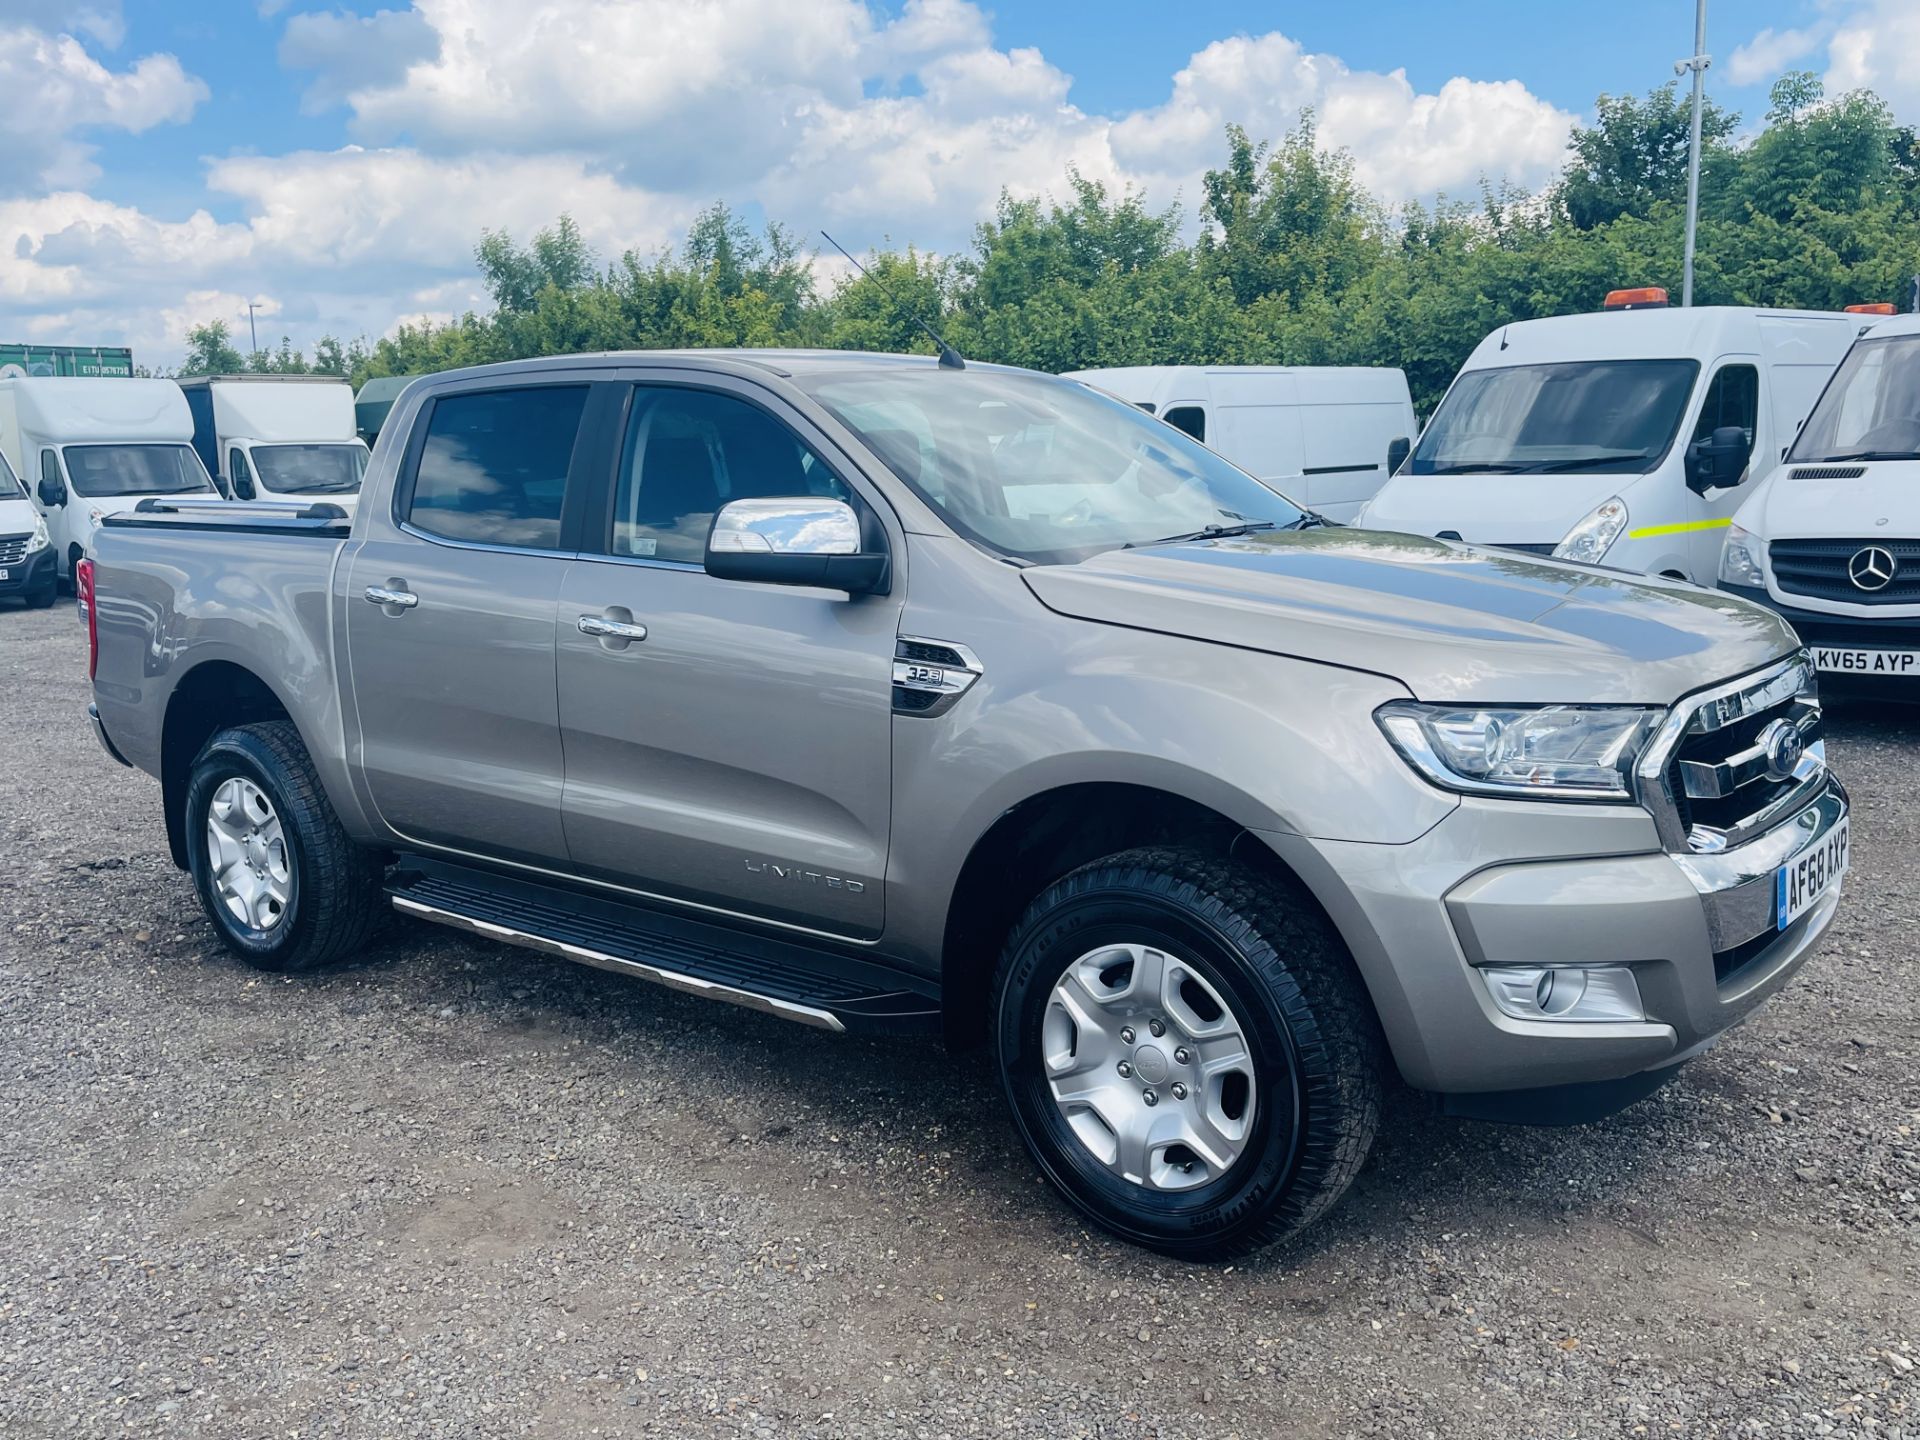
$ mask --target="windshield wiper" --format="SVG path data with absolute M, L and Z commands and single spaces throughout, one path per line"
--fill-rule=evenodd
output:
M 1195 531 L 1181 533 L 1143 542 L 1129 542 L 1121 548 L 1135 548 L 1241 536 L 1259 531 L 1274 530 L 1283 528 L 1269 520 L 1248 520 L 1229 525 L 1211 524 Z
M 360 490 L 359 482 L 353 483 L 332 483 L 309 486 L 289 488 L 281 492 L 291 494 L 316 494 L 345 493 Z
M 1630 451 L 1613 451 L 1599 452 L 1541 464 L 1532 468 L 1535 473 L 1555 473 L 1577 469 L 1588 466 L 1649 459 L 1650 451 L 1642 449 Z
M 1483 461 L 1477 462 L 1435 463 L 1427 472 L 1413 472 L 1432 474 L 1508 473 L 1520 473 L 1530 470 L 1533 466 L 1522 462 Z
M 1790 462 L 1797 464 L 1818 464 L 1861 461 L 1920 460 L 1920 452 L 1887 450 L 1864 450 L 1856 452 L 1826 456 L 1819 460 L 1800 459 Z

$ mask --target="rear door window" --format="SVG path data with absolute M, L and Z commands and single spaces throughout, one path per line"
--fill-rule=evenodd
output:
M 1167 409 L 1162 417 L 1164 421 L 1187 434 L 1196 440 L 1205 443 L 1207 439 L 1206 419 L 1204 409 L 1198 406 L 1177 406 Z
M 590 387 L 549 385 L 447 394 L 434 400 L 414 473 L 406 520 L 427 534 L 472 543 L 545 550 L 559 549 L 566 482 Z

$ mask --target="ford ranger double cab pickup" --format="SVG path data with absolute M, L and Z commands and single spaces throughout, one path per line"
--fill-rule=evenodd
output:
M 916 1031 L 990 1044 L 1018 1130 L 1044 1174 L 1089 1218 L 1134 1241 L 1187 1257 L 1234 1255 L 1284 1236 L 1327 1210 L 1361 1167 L 1394 1076 L 1458 1115 L 1563 1122 L 1601 1115 L 1649 1092 L 1789 979 L 1832 921 L 1848 856 L 1848 799 L 1826 764 L 1815 676 L 1790 627 L 1762 607 L 1693 587 L 1421 537 L 1332 527 L 1160 420 L 1070 381 L 946 358 L 734 351 L 581 355 L 444 373 L 409 384 L 377 442 L 357 511 L 157 500 L 107 522 L 80 582 L 92 632 L 93 722 L 107 752 L 160 778 L 169 843 L 224 943 L 259 968 L 296 972 L 353 955 L 388 909 L 839 1032 Z

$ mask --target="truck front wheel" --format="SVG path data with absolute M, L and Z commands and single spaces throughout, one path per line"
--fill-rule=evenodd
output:
M 274 721 L 229 728 L 210 738 L 194 763 L 184 801 L 190 868 L 202 906 L 228 948 L 258 969 L 280 972 L 308 971 L 345 957 L 365 943 L 379 914 L 381 867 L 377 857 L 348 839 L 321 787 L 309 755 L 292 723 Z
M 1377 1125 L 1384 1046 L 1369 1000 L 1337 937 L 1306 897 L 1274 878 L 1224 859 L 1178 849 L 1141 849 L 1095 861 L 1049 886 L 1015 928 L 993 984 L 993 1035 L 1015 1122 L 1042 1172 L 1087 1216 L 1123 1238 L 1186 1259 L 1218 1259 L 1249 1253 L 1297 1232 L 1331 1207 L 1361 1169 Z

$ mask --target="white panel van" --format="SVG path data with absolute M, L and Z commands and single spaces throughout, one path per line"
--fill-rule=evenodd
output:
M 1610 295 L 1611 312 L 1514 322 L 1488 335 L 1468 358 L 1406 462 L 1363 511 L 1361 523 L 1374 528 L 1440 536 L 1713 584 L 1727 527 L 1743 498 L 1779 464 L 1824 383 L 1868 319 L 1849 313 L 1710 307 L 1667 309 L 1658 291 Z M 1617 295 L 1657 295 L 1656 308 L 1621 308 Z
M 1720 587 L 1781 612 L 1809 645 L 1816 666 L 1845 689 L 1867 690 L 1893 698 L 1920 701 L 1920 315 L 1883 319 L 1856 341 L 1820 398 L 1783 463 L 1747 497 L 1732 519 L 1720 565 Z
M 1401 370 L 1363 367 L 1155 366 L 1069 371 L 1069 376 L 1137 405 L 1206 444 L 1232 462 L 1331 520 L 1347 523 L 1386 478 L 1399 455 L 1394 442 L 1410 445 L 1417 428 L 1407 380 Z

